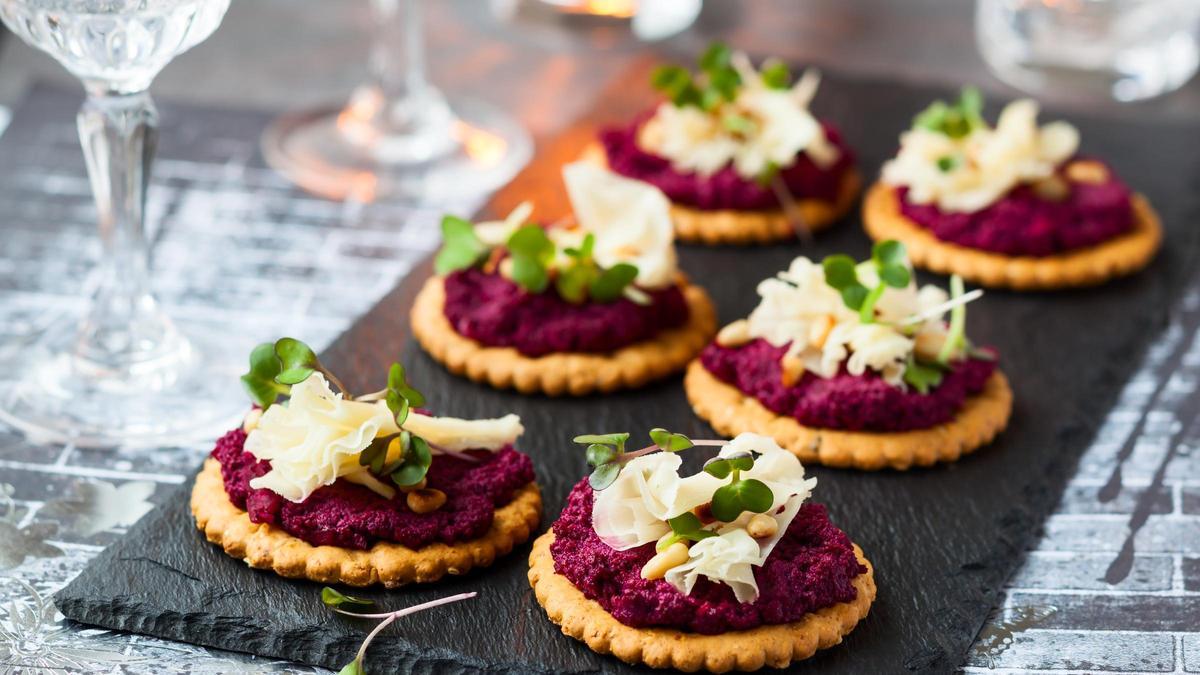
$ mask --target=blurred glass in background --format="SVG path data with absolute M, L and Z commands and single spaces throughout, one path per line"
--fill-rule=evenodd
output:
M 976 36 L 981 55 L 1001 80 L 1032 93 L 1044 94 L 1059 90 L 1090 97 L 1132 101 L 1158 96 L 1179 88 L 1193 76 L 1200 61 L 1200 0 L 976 0 Z
M 368 80 L 357 88 L 346 105 L 283 115 L 266 130 L 262 142 L 265 159 L 276 169 L 306 190 L 330 198 L 367 202 L 383 199 L 399 203 L 445 206 L 466 203 L 507 183 L 528 161 L 532 154 L 532 139 L 518 121 L 487 103 L 464 97 L 447 97 L 427 79 L 421 0 L 370 0 L 374 29 L 372 37 Z

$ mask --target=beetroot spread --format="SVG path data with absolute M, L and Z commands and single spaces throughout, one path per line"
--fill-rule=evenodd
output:
M 1039 198 L 1028 185 L 1019 185 L 998 201 L 980 211 L 972 213 L 944 213 L 935 205 L 917 205 L 906 201 L 907 188 L 898 188 L 902 214 L 931 231 L 938 239 L 967 247 L 1013 256 L 1046 256 L 1098 244 L 1120 235 L 1132 227 L 1131 190 L 1110 169 L 1106 181 L 1099 183 L 1068 183 L 1071 189 L 1068 197 L 1060 202 Z
M 617 620 L 632 627 L 669 627 L 708 635 L 796 621 L 808 613 L 856 598 L 853 579 L 867 570 L 857 562 L 850 539 L 830 522 L 823 505 L 804 504 L 763 566 L 753 568 L 760 595 L 754 603 L 739 603 L 728 586 L 699 577 L 690 595 L 684 595 L 664 580 L 647 580 L 640 577 L 640 570 L 655 554 L 654 542 L 626 551 L 615 551 L 599 538 L 592 526 L 593 493 L 585 479 L 575 486 L 559 519 L 553 527 L 555 540 L 551 547 L 556 572 L 571 581 L 584 595 L 600 604 Z
M 692 173 L 680 173 L 673 169 L 668 159 L 642 150 L 637 143 L 638 129 L 653 113 L 646 113 L 627 127 L 606 129 L 600 133 L 600 142 L 604 147 L 610 168 L 616 173 L 652 184 L 664 192 L 672 202 L 704 210 L 772 210 L 780 208 L 780 203 L 771 188 L 741 177 L 730 165 L 707 177 Z M 837 130 L 828 124 L 822 123 L 828 141 L 840 151 L 839 159 L 827 169 L 819 168 L 805 153 L 801 152 L 793 165 L 779 173 L 794 198 L 836 202 L 840 192 L 843 178 L 853 165 L 854 157 Z
M 680 288 L 676 286 L 645 292 L 652 298 L 649 305 L 640 305 L 624 298 L 605 303 L 589 302 L 578 305 L 567 302 L 551 290 L 541 293 L 531 293 L 501 276 L 472 269 L 453 272 L 445 278 L 445 315 L 457 333 L 489 346 L 510 346 L 527 356 L 535 357 L 550 353 L 571 352 L 609 352 L 652 337 L 660 331 L 680 326 L 689 319 L 689 310 Z
M 365 487 L 342 480 L 317 490 L 301 503 L 293 503 L 268 490 L 251 488 L 248 482 L 270 470 L 269 462 L 258 460 L 242 448 L 247 434 L 236 428 L 218 440 L 212 456 L 220 462 L 226 492 L 234 505 L 247 511 L 252 522 L 274 525 L 313 545 L 331 545 L 364 550 L 379 540 L 395 542 L 414 549 L 436 542 L 451 543 L 481 537 L 491 527 L 495 510 L 510 502 L 516 490 L 535 480 L 532 462 L 528 457 L 508 447 L 497 452 L 473 451 L 468 453 L 482 460 L 478 464 L 443 455 L 436 456 L 427 474 L 428 486 L 443 491 L 448 498 L 441 509 L 419 516 L 408 509 L 404 495 L 397 490 L 397 497 L 389 501 Z
M 911 389 L 903 390 L 886 382 L 872 370 L 858 377 L 844 371 L 828 379 L 806 372 L 794 386 L 783 386 L 780 361 L 787 347 L 776 347 L 760 338 L 738 348 L 728 348 L 712 343 L 701 353 L 701 362 L 714 376 L 753 397 L 775 413 L 792 417 L 805 426 L 846 430 L 861 430 L 887 432 L 927 428 L 951 420 L 967 396 L 980 392 L 996 367 L 995 361 L 971 358 L 960 362 L 944 375 L 942 382 L 925 395 Z

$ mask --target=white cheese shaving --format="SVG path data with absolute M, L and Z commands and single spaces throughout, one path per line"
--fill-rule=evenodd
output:
M 878 322 L 863 325 L 858 313 L 847 308 L 838 291 L 825 282 L 823 266 L 804 257 L 797 257 L 788 270 L 758 284 L 760 302 L 747 319 L 749 337 L 761 338 L 778 347 L 788 346 L 788 353 L 801 361 L 807 371 L 824 378 L 834 377 L 844 364 L 851 374 L 861 375 L 869 369 L 877 372 L 893 386 L 903 386 L 904 366 L 915 345 L 915 336 L 924 333 L 945 333 L 944 310 L 934 311 L 937 307 L 946 307 L 948 295 L 943 289 L 930 285 L 918 288 L 914 280 L 905 288 L 886 288 L 876 305 Z M 874 266 L 864 263 L 857 269 L 859 281 L 870 288 L 878 283 Z M 831 321 L 832 327 L 814 342 L 814 332 Z M 901 332 L 897 324 L 912 328 L 912 336 Z M 918 321 L 913 316 L 925 317 Z
M 662 192 L 647 183 L 623 177 L 589 163 L 577 162 L 563 167 L 563 175 L 570 201 L 579 227 L 574 229 L 550 228 L 547 233 L 562 248 L 566 246 L 578 247 L 588 232 L 595 237 L 594 258 L 602 267 L 611 267 L 622 262 L 634 265 L 638 268 L 636 283 L 642 287 L 659 288 L 677 283 L 677 259 L 674 244 L 674 231 L 670 215 L 670 202 Z
M 757 597 L 757 587 L 751 574 L 744 573 L 750 566 L 763 564 L 816 484 L 816 478 L 805 478 L 803 466 L 795 456 L 782 448 L 770 437 L 744 432 L 722 448 L 718 456 L 727 457 L 752 451 L 758 455 L 752 468 L 742 473 L 742 477 L 758 479 L 771 488 L 775 501 L 767 513 L 777 520 L 777 535 L 760 541 L 746 536 L 753 544 L 752 551 L 736 533 L 744 534 L 748 513 L 732 523 L 720 524 L 715 530 L 719 536 L 706 539 L 692 546 L 688 566 L 681 572 L 666 575 L 667 581 L 684 593 L 689 593 L 698 574 L 717 582 L 730 584 L 742 602 Z M 659 452 L 629 460 L 612 486 L 595 493 L 592 516 L 593 528 L 606 544 L 617 550 L 628 550 L 657 540 L 671 531 L 666 520 L 708 503 L 714 491 L 727 482 L 703 472 L 681 478 L 678 472 L 683 460 L 676 454 Z M 702 544 L 718 539 L 725 541 L 696 548 Z
M 897 156 L 885 164 L 882 170 L 882 180 L 891 185 L 908 187 L 907 200 L 917 204 L 934 204 L 944 212 L 977 212 L 996 202 L 1018 184 L 1031 182 L 1051 176 L 1059 164 L 1074 155 L 1079 145 L 1079 132 L 1066 122 L 1054 122 L 1038 128 L 1037 122 L 1038 104 L 1027 99 L 1012 102 L 1002 111 L 995 128 L 978 128 L 962 138 L 955 138 L 924 128 L 912 129 L 901 135 L 901 148 Z M 950 162 L 953 166 L 943 171 L 938 162 Z
M 333 393 L 322 374 L 314 372 L 309 378 L 293 386 L 288 402 L 268 407 L 255 429 L 247 437 L 244 448 L 258 459 L 271 462 L 271 471 L 250 481 L 251 488 L 267 489 L 293 502 L 301 502 L 318 489 L 331 484 L 341 477 L 366 486 L 389 499 L 395 491 L 368 473 L 368 468 L 359 464 L 359 455 L 377 437 L 399 433 L 392 414 L 384 401 L 368 402 L 345 400 L 342 395 Z M 519 416 L 511 414 L 499 419 L 477 420 L 432 417 L 413 412 L 408 416 L 403 428 L 424 438 L 434 446 L 432 452 L 482 449 L 494 451 L 511 444 L 523 431 Z
M 803 151 L 819 166 L 826 167 L 837 161 L 840 153 L 826 138 L 822 127 L 807 108 L 819 82 L 817 71 L 809 70 L 789 89 L 776 89 L 767 86 L 746 55 L 740 52 L 733 55 L 733 63 L 742 80 L 735 99 L 708 111 L 692 106 L 677 107 L 671 102 L 662 103 L 640 131 L 637 142 L 644 150 L 668 159 L 676 171 L 710 176 L 731 164 L 740 176 L 747 179 L 757 178 L 772 167 L 787 168 L 794 164 L 799 153 Z M 723 122 L 729 115 L 750 120 L 749 128 L 733 131 Z

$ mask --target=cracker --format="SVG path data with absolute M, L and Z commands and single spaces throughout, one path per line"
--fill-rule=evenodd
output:
M 770 436 L 806 463 L 813 462 L 834 467 L 873 470 L 888 468 L 901 470 L 955 460 L 990 442 L 1007 425 L 1012 405 L 1012 393 L 1006 378 L 999 370 L 995 371 L 978 394 L 968 397 L 952 421 L 929 428 L 896 432 L 847 431 L 804 426 L 794 418 L 777 414 L 763 406 L 757 399 L 718 379 L 697 360 L 689 366 L 685 379 L 685 390 L 695 412 L 721 434 L 732 437 L 744 432 L 752 432 Z
M 1005 255 L 958 245 L 940 240 L 931 231 L 902 215 L 896 189 L 877 182 L 868 192 L 863 205 L 864 228 L 875 241 L 894 239 L 903 242 L 914 265 L 945 274 L 957 274 L 968 280 L 990 287 L 1018 290 L 1047 290 L 1096 285 L 1137 271 L 1148 265 L 1161 245 L 1163 234 L 1159 217 L 1143 195 L 1134 195 L 1131 200 L 1134 220 L 1132 229 L 1116 237 L 1093 246 L 1042 257 Z
M 855 544 L 857 560 L 868 569 L 853 579 L 857 594 L 853 601 L 836 604 L 806 615 L 799 621 L 713 635 L 707 635 L 666 628 L 634 628 L 621 623 L 596 602 L 587 598 L 571 581 L 555 572 L 550 547 L 554 540 L 553 530 L 535 540 L 530 557 L 529 580 L 538 601 L 546 611 L 551 621 L 559 625 L 563 633 L 587 644 L 595 652 L 612 655 L 629 664 L 694 672 L 702 669 L 717 673 L 733 670 L 752 671 L 766 666 L 780 668 L 813 655 L 818 650 L 837 645 L 867 614 L 876 594 L 872 565 Z
M 381 584 L 388 588 L 435 581 L 447 574 L 460 575 L 474 568 L 489 566 L 497 556 L 502 556 L 529 539 L 540 519 L 542 503 L 538 485 L 530 483 L 516 491 L 511 502 L 496 511 L 491 528 L 481 538 L 449 544 L 434 543 L 415 550 L 393 542 L 379 542 L 365 551 L 332 546 L 314 546 L 270 524 L 253 523 L 246 512 L 233 505 L 224 489 L 220 464 L 210 457 L 196 478 L 191 498 L 191 509 L 198 527 L 210 542 L 220 545 L 232 557 L 243 560 L 252 567 L 271 570 L 284 577 L 301 578 L 320 583 L 359 586 Z
M 552 396 L 586 394 L 636 388 L 684 369 L 687 363 L 701 351 L 716 332 L 716 315 L 711 301 L 700 287 L 681 281 L 683 295 L 689 308 L 689 319 L 683 326 L 659 332 L 653 338 L 626 346 L 610 353 L 555 353 L 537 357 L 524 356 L 514 348 L 486 346 L 456 332 L 444 314 L 445 293 L 443 279 L 435 276 L 430 278 L 418 294 L 413 305 L 410 324 L 417 340 L 428 353 L 452 372 L 500 389 L 513 388 L 522 393 L 542 393 Z
M 770 243 L 795 239 L 797 233 L 787 213 L 781 209 L 767 210 L 705 210 L 671 202 L 671 215 L 677 238 L 682 241 L 703 243 L 709 245 L 734 244 L 741 245 Z M 861 188 L 861 178 L 857 171 L 850 170 L 843 178 L 836 201 L 832 202 L 816 199 L 798 199 L 796 205 L 810 233 L 828 228 L 850 210 Z M 604 167 L 608 166 L 606 152 L 601 144 L 593 142 L 584 150 L 581 159 Z

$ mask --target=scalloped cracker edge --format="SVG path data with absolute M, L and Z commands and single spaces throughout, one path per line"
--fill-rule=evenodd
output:
M 781 209 L 767 210 L 732 210 L 728 209 L 704 210 L 672 202 L 670 214 L 678 240 L 709 245 L 740 245 L 763 244 L 794 240 L 797 233 L 787 213 Z M 835 202 L 816 199 L 798 199 L 796 203 L 802 218 L 811 234 L 826 229 L 850 211 L 861 188 L 862 181 L 858 171 L 851 169 L 843 176 Z M 608 164 L 606 153 L 602 145 L 593 141 L 584 150 L 580 159 L 606 168 Z
M 528 540 L 540 521 L 542 502 L 538 485 L 530 483 L 517 490 L 511 502 L 496 511 L 491 528 L 481 538 L 448 544 L 437 542 L 415 550 L 393 542 L 379 542 L 365 551 L 332 546 L 314 546 L 272 525 L 252 522 L 246 512 L 233 505 L 225 491 L 220 464 L 210 457 L 196 478 L 191 497 L 191 509 L 198 527 L 210 542 L 221 546 L 228 555 L 244 561 L 251 567 L 271 570 L 283 577 L 301 578 L 320 583 L 365 586 L 377 584 L 392 588 L 411 583 L 433 582 L 447 574 L 461 575 L 474 568 L 490 566 L 496 557 L 509 553 L 515 546 Z
M 415 338 L 431 356 L 454 373 L 499 389 L 513 388 L 524 394 L 543 393 L 552 396 L 569 395 L 580 396 L 596 392 L 607 393 L 621 389 L 633 389 L 682 370 L 703 348 L 716 332 L 715 308 L 707 295 L 699 286 L 681 282 L 681 289 L 689 309 L 689 319 L 683 326 L 660 332 L 650 339 L 632 344 L 607 354 L 576 353 L 555 353 L 537 357 L 524 356 L 513 347 L 489 347 L 457 333 L 444 314 L 445 293 L 443 279 L 435 276 L 429 279 L 418 294 L 412 307 L 410 324 Z
M 962 407 L 951 421 L 930 428 L 895 432 L 847 431 L 804 426 L 792 417 L 779 415 L 763 406 L 757 399 L 718 379 L 697 360 L 691 363 L 684 380 L 687 397 L 697 415 L 709 422 L 717 432 L 731 438 L 746 431 L 770 436 L 805 463 L 813 462 L 832 467 L 877 470 L 887 468 L 899 470 L 953 461 L 987 444 L 1006 427 L 1011 413 L 1013 396 L 1006 377 L 997 369 L 979 393 L 967 398 Z
M 856 597 L 853 601 L 833 605 L 808 614 L 798 621 L 712 635 L 707 635 L 664 628 L 634 628 L 621 623 L 596 602 L 589 599 L 565 577 L 556 573 L 550 550 L 555 535 L 550 530 L 535 541 L 530 557 L 529 580 L 537 598 L 552 622 L 559 625 L 563 633 L 583 642 L 596 653 L 612 655 L 629 664 L 642 664 L 654 668 L 672 668 L 688 672 L 703 670 L 718 673 L 734 670 L 753 671 L 765 667 L 781 668 L 810 657 L 820 650 L 839 644 L 868 613 L 876 594 L 872 566 L 858 546 L 854 546 L 856 557 L 868 570 L 854 578 Z
M 1133 228 L 1127 232 L 1093 246 L 1042 257 L 1006 255 L 958 245 L 940 240 L 930 231 L 902 214 L 896 189 L 877 182 L 868 192 L 863 205 L 864 229 L 874 241 L 893 239 L 904 242 L 913 265 L 944 274 L 957 274 L 967 280 L 992 288 L 1006 288 L 1019 291 L 1048 290 L 1092 286 L 1139 271 L 1148 265 L 1162 244 L 1163 232 L 1159 217 L 1143 195 L 1132 196 Z

